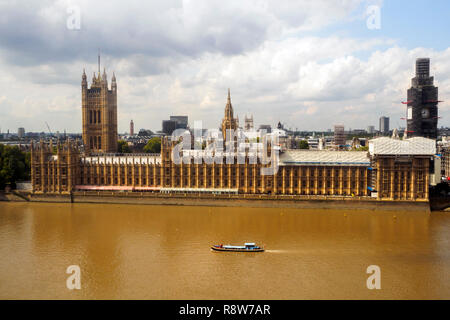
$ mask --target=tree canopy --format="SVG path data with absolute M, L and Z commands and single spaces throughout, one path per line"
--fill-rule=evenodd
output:
M 122 140 L 119 140 L 118 143 L 118 152 L 121 153 L 131 153 L 131 150 L 128 145 L 126 141 Z
M 309 149 L 309 145 L 307 141 L 305 140 L 301 140 L 299 143 L 299 149 Z
M 160 153 L 161 151 L 161 139 L 158 137 L 152 137 L 143 148 L 144 152 L 149 153 Z
M 4 189 L 7 184 L 14 185 L 16 181 L 23 180 L 30 180 L 30 152 L 23 152 L 16 146 L 11 146 L 0 144 L 0 189 Z
M 361 146 L 357 148 L 352 149 L 355 151 L 368 151 L 369 149 L 369 147 L 367 146 Z

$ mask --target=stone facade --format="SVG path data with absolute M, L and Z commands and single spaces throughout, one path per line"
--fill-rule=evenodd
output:
M 193 159 L 186 163 L 174 164 L 172 152 L 175 144 L 166 138 L 162 142 L 161 154 L 151 154 L 116 156 L 101 155 L 91 156 L 81 154 L 75 142 L 69 142 L 55 147 L 42 143 L 32 146 L 32 177 L 33 193 L 69 193 L 76 190 L 145 191 L 228 193 L 251 194 L 350 196 L 368 197 L 375 194 L 379 200 L 428 200 L 428 194 L 430 157 L 423 155 L 411 155 L 395 156 L 375 154 L 371 156 L 364 152 L 340 151 L 309 151 L 291 150 L 280 155 L 278 171 L 273 175 L 263 175 L 261 169 L 270 166 L 259 161 L 253 164 L 249 161 L 252 157 L 246 156 L 245 163 L 239 164 L 226 164 L 226 156 L 222 158 L 222 163 L 196 163 Z M 317 163 L 312 163 L 308 157 L 317 157 Z
M 193 159 L 188 163 L 175 164 L 172 158 L 173 143 L 164 138 L 160 155 L 92 156 L 81 155 L 74 142 L 56 146 L 56 154 L 52 154 L 52 146 L 41 143 L 32 147 L 32 180 L 34 192 L 50 192 L 65 193 L 77 190 L 118 190 L 141 191 L 158 191 L 163 188 L 168 189 L 198 189 L 221 192 L 233 190 L 237 193 L 248 194 L 316 195 L 368 196 L 371 177 L 368 165 L 352 164 L 333 165 L 324 163 L 323 165 L 307 164 L 302 165 L 283 163 L 281 159 L 278 171 L 273 175 L 263 175 L 261 169 L 270 166 L 259 160 L 255 163 L 250 163 L 251 157 L 247 156 L 244 163 L 237 164 L 237 157 L 234 164 L 227 164 L 225 154 L 222 159 L 222 163 L 196 164 Z
M 106 73 L 102 78 L 94 78 L 92 88 L 87 90 L 87 84 L 83 82 L 83 132 L 84 152 L 77 140 L 55 145 L 40 142 L 31 146 L 31 162 L 32 192 L 37 193 L 71 193 L 78 190 L 159 192 L 264 194 L 268 195 L 374 197 L 380 200 L 428 200 L 430 156 L 435 154 L 435 141 L 430 139 L 416 138 L 404 140 L 385 138 L 374 139 L 369 144 L 369 152 L 359 151 L 331 151 L 287 150 L 278 154 L 278 147 L 267 144 L 267 148 L 253 149 L 245 144 L 243 148 L 214 152 L 214 162 L 199 161 L 198 154 L 206 150 L 180 150 L 176 148 L 180 141 L 172 141 L 166 137 L 162 138 L 161 154 L 131 154 L 127 155 L 107 154 L 114 151 L 117 143 L 116 95 L 115 76 L 111 90 L 107 90 Z M 224 140 L 229 129 L 236 130 L 239 122 L 234 118 L 229 91 L 222 126 Z M 264 174 L 269 167 L 278 168 L 271 174 Z M 93 118 L 102 121 L 91 123 L 91 113 Z M 182 160 L 176 162 L 175 155 Z M 100 117 L 92 115 L 99 112 Z
M 105 70 L 101 77 L 99 68 L 97 77 L 94 73 L 90 89 L 88 88 L 87 77 L 83 70 L 82 81 L 82 136 L 86 153 L 112 153 L 117 152 L 118 133 L 117 124 L 117 85 L 114 73 L 112 78 L 111 89 L 109 89 Z

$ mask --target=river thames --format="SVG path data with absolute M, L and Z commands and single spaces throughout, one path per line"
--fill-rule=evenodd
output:
M 0 202 L 0 299 L 450 299 L 450 212 L 411 212 L 360 210 L 254 208 L 78 204 L 24 203 Z M 222 253 L 209 250 L 212 244 L 242 244 L 250 241 L 264 245 L 267 250 L 263 253 Z M 71 265 L 79 265 L 81 272 L 81 290 L 69 290 L 66 286 L 66 268 Z M 365 272 L 369 265 L 378 265 L 381 271 L 381 290 L 369 290 L 365 283 L 370 275 Z

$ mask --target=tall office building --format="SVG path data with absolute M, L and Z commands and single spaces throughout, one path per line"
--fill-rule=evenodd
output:
M 416 76 L 412 80 L 412 86 L 407 92 L 407 131 L 409 137 L 420 136 L 433 139 L 437 138 L 438 106 L 438 88 L 433 85 L 434 77 L 430 77 L 430 58 L 420 58 L 416 60 Z
M 176 128 L 179 129 L 187 129 L 188 125 L 188 116 L 170 116 L 170 120 L 176 122 Z
M 344 127 L 343 125 L 335 125 L 334 128 L 334 142 L 335 146 L 340 147 L 344 147 L 346 143 L 346 139 Z
M 133 136 L 134 134 L 134 123 L 132 119 L 130 122 L 130 136 Z
M 88 88 L 86 73 L 83 71 L 81 87 L 82 87 L 82 136 L 85 149 L 87 153 L 94 152 L 103 152 L 110 153 L 117 152 L 118 133 L 117 130 L 117 85 L 114 73 L 112 77 L 111 89 L 108 88 L 108 83 L 105 69 L 102 76 L 100 73 L 100 55 L 98 58 L 98 72 L 97 76 L 94 74 L 90 88 Z
M 25 136 L 25 129 L 23 127 L 19 127 L 21 128 L 18 128 L 18 138 L 21 139 Z
M 379 131 L 384 134 L 389 133 L 390 128 L 389 127 L 389 117 L 382 116 L 379 120 Z
M 162 123 L 162 132 L 167 135 L 172 135 L 172 134 L 177 128 L 177 121 L 173 120 L 163 120 Z

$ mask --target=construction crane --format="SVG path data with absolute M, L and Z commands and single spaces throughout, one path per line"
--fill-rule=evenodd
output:
M 53 135 L 49 126 L 49 125 L 45 120 L 45 123 L 47 127 L 50 134 L 50 136 L 54 136 Z

